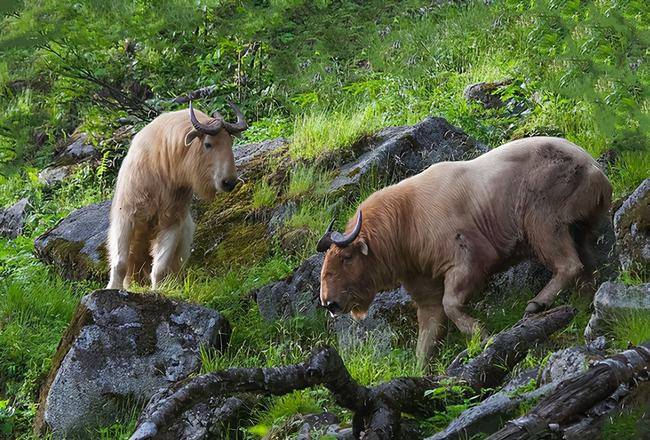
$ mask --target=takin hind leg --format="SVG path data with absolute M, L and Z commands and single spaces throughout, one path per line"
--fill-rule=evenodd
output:
M 178 273 L 187 262 L 190 256 L 193 237 L 195 229 L 195 225 L 190 214 L 188 213 L 180 227 L 179 238 L 175 254 L 170 266 L 170 270 L 175 273 Z
M 145 225 L 140 225 L 134 232 L 130 248 L 129 260 L 127 274 L 124 283 L 127 288 L 133 280 L 140 284 L 145 284 L 148 280 L 150 276 L 151 266 L 151 256 L 149 252 L 151 239 L 151 228 Z
M 178 246 L 181 230 L 180 224 L 176 224 L 160 231 L 154 241 L 152 248 L 152 255 L 153 259 L 151 276 L 152 282 L 152 288 L 155 289 L 159 286 L 161 281 L 167 276 L 172 273 L 172 267 Z
M 584 266 L 580 259 L 567 225 L 561 225 L 551 230 L 547 229 L 539 234 L 540 239 L 535 243 L 531 243 L 539 258 L 553 273 L 552 278 L 533 300 L 529 301 L 526 313 L 537 313 L 551 306 L 555 298 L 568 284 L 572 282 L 583 272 Z
M 134 232 L 135 226 L 133 219 L 129 217 L 116 215 L 118 216 L 112 216 L 109 229 L 108 238 L 108 250 L 110 265 L 110 279 L 106 289 L 121 289 L 126 288 L 125 283 L 125 278 L 127 273 L 131 240 Z

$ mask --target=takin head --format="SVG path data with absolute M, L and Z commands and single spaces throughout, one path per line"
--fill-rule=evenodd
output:
M 193 177 L 195 191 L 203 198 L 209 200 L 213 198 L 216 192 L 230 192 L 237 186 L 237 172 L 232 149 L 233 143 L 233 138 L 248 128 L 247 123 L 241 110 L 232 103 L 228 103 L 235 113 L 237 118 L 235 123 L 227 122 L 218 112 L 214 112 L 211 119 L 206 123 L 200 122 L 197 118 L 190 100 L 189 107 L 189 116 L 193 128 L 185 137 L 185 144 L 188 148 L 195 139 L 199 139 L 202 146 L 202 153 L 194 155 L 195 162 L 193 166 L 195 173 Z
M 321 280 L 320 297 L 321 305 L 327 309 L 332 316 L 349 313 L 356 320 L 365 318 L 368 310 L 377 292 L 375 280 L 372 275 L 376 268 L 376 262 L 370 251 L 367 241 L 360 232 L 362 224 L 362 214 L 359 210 L 356 223 L 350 233 L 342 234 L 332 230 L 334 221 L 332 221 L 324 235 L 317 244 L 317 251 L 326 253 L 321 272 Z

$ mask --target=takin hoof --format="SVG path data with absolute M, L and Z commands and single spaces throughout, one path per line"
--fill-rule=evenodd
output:
M 530 300 L 532 301 L 529 301 L 527 306 L 525 310 L 524 316 L 535 314 L 539 313 L 547 309 L 548 309 L 549 306 L 545 304 L 538 302 L 534 300 Z

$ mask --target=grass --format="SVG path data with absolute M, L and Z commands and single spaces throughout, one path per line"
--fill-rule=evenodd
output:
M 316 196 L 323 196 L 329 187 L 330 180 L 329 175 L 312 166 L 298 165 L 291 173 L 290 179 L 286 193 L 289 198 L 299 198 L 307 195 Z
M 385 120 L 378 108 L 372 104 L 362 109 L 351 112 L 347 112 L 339 110 L 333 111 L 320 111 L 307 114 L 296 118 L 290 150 L 291 157 L 298 159 L 313 159 L 327 152 L 344 149 L 348 147 L 365 135 L 372 134 L 384 126 Z
M 261 182 L 255 186 L 252 198 L 252 207 L 255 208 L 271 207 L 274 203 L 277 198 L 277 193 L 275 189 L 270 185 L 266 182 Z
M 632 311 L 619 313 L 609 321 L 609 326 L 612 338 L 616 347 L 622 349 L 627 348 L 629 344 L 636 345 L 650 341 L 650 315 L 647 310 L 636 310 Z

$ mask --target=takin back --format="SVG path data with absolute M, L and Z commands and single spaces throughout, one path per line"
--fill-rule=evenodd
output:
M 534 137 L 509 142 L 473 160 L 439 163 L 414 176 L 374 193 L 360 205 L 355 218 L 350 219 L 344 234 L 333 231 L 331 225 L 318 243 L 318 250 L 326 253 L 321 275 L 320 301 L 332 315 L 350 313 L 356 320 L 364 317 L 376 293 L 403 285 L 416 303 L 419 329 L 417 348 L 418 360 L 423 361 L 430 356 L 434 343 L 443 337 L 447 317 L 464 333 L 471 334 L 480 328 L 480 323 L 463 310 L 473 294 L 482 289 L 490 275 L 531 257 L 538 259 L 553 273 L 551 280 L 528 304 L 526 313 L 535 313 L 548 308 L 561 290 L 580 276 L 590 278 L 595 268 L 594 258 L 595 230 L 601 222 L 608 219 L 612 189 L 608 180 L 591 156 L 578 146 L 564 139 L 549 137 Z

